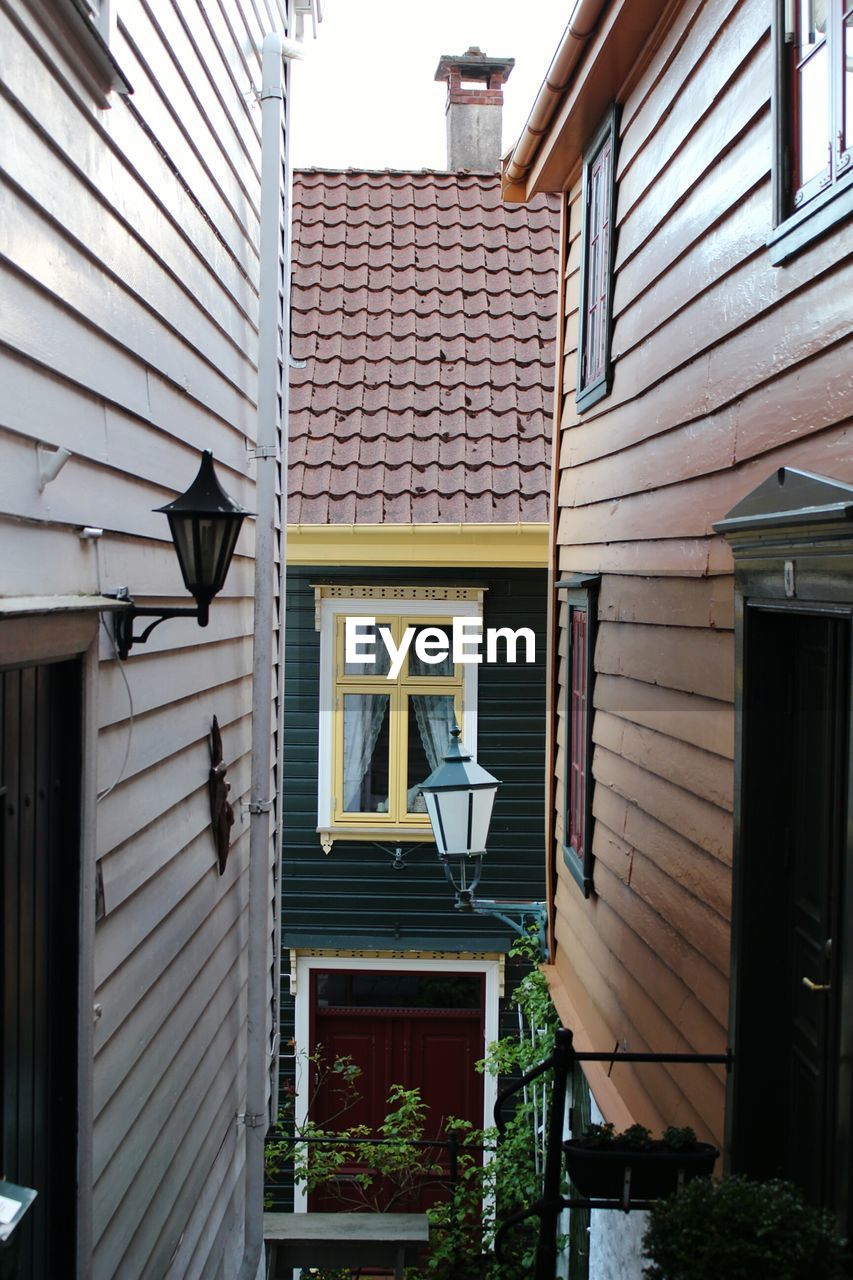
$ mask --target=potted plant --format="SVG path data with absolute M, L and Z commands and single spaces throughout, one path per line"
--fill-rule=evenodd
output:
M 692 1128 L 667 1127 L 660 1139 L 653 1139 L 650 1129 L 636 1123 L 620 1133 L 616 1133 L 612 1124 L 594 1125 L 580 1137 L 563 1142 L 568 1175 L 580 1194 L 591 1199 L 617 1200 L 626 1203 L 631 1200 L 656 1200 L 669 1194 L 683 1183 L 699 1177 L 709 1177 L 720 1152 L 713 1145 L 698 1141 Z
M 788 1280 L 838 1280 L 847 1274 L 844 1244 L 832 1214 L 807 1204 L 798 1188 L 791 1183 L 775 1180 L 759 1183 L 737 1174 L 716 1180 L 696 1180 L 652 1207 L 643 1241 L 643 1255 L 650 1261 L 643 1274 L 649 1280 Z

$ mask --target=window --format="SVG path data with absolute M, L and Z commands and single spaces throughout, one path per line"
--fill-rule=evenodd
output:
M 779 0 L 776 16 L 777 71 L 774 98 L 776 161 L 774 172 L 775 222 L 779 224 L 770 241 L 772 261 L 781 262 L 853 211 L 853 2 L 849 0 Z
M 615 163 L 617 116 L 615 107 L 598 132 L 584 159 L 583 185 L 582 260 L 580 292 L 580 320 L 578 346 L 578 376 L 577 407 L 579 411 L 587 408 L 609 393 L 611 382 L 610 346 L 611 318 Z
M 352 588 L 317 586 L 321 640 L 321 692 L 319 751 L 318 828 L 324 848 L 330 849 L 335 838 L 375 839 L 392 833 L 410 839 L 431 839 L 431 828 L 419 786 L 440 762 L 450 742 L 450 731 L 458 725 L 469 750 L 476 751 L 476 665 L 452 662 L 452 617 L 480 616 L 482 590 L 470 588 L 396 587 Z M 346 619 L 359 619 L 361 653 L 375 655 L 375 661 L 346 661 Z M 394 669 L 382 630 L 398 651 L 408 627 L 414 635 L 403 660 Z M 440 660 L 426 663 L 415 650 L 418 637 L 426 631 L 424 650 Z M 451 651 L 440 657 L 443 640 Z
M 134 92 L 114 57 L 117 0 L 25 0 L 28 6 L 50 37 L 55 47 L 91 92 L 100 107 L 110 106 L 110 91 L 125 95 Z
M 557 584 L 557 588 L 568 589 L 566 627 L 568 639 L 567 667 L 565 686 L 564 827 L 563 851 L 565 863 L 583 890 L 585 897 L 590 897 L 593 887 L 592 824 L 592 701 L 597 600 L 599 577 L 595 575 L 578 575 Z

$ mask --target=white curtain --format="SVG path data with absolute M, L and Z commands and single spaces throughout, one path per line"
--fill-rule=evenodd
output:
M 452 695 L 418 695 L 412 697 L 417 725 L 424 751 L 432 772 L 445 757 L 451 743 L 451 730 L 456 727 L 454 700 Z M 417 785 L 409 788 L 407 802 L 408 812 L 424 812 L 426 805 Z
M 389 703 L 388 694 L 349 694 L 344 696 L 344 724 L 343 769 L 344 811 L 349 812 L 362 812 L 361 794 L 363 781 L 369 769 L 378 737 L 387 714 Z

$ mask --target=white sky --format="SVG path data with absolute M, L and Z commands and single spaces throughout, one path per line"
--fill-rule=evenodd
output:
M 295 167 L 440 168 L 446 167 L 445 116 L 446 83 L 433 81 L 440 56 L 460 54 L 475 44 L 491 57 L 514 57 L 517 62 L 504 89 L 503 150 L 517 140 L 571 13 L 571 0 L 323 0 L 324 18 L 315 41 L 306 21 L 303 62 L 292 63 L 292 154 Z

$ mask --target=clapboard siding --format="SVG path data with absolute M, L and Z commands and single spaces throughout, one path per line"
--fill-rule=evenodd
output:
M 256 435 L 260 133 L 260 42 L 268 30 L 285 28 L 280 0 L 128 0 L 119 5 L 114 54 L 135 89 L 128 99 L 112 94 L 106 111 L 93 98 L 69 48 L 37 24 L 25 0 L 0 0 L 0 127 L 4 215 L 0 223 L 0 459 L 0 595 L 97 593 L 127 585 L 138 600 L 186 601 L 164 518 L 152 512 L 193 480 L 201 448 L 212 448 L 224 488 L 250 510 L 255 508 L 254 466 L 246 454 Z M 94 1243 L 82 1273 L 96 1280 L 233 1275 L 239 1267 L 243 1235 L 243 1139 L 234 1117 L 244 1108 L 249 820 L 241 805 L 250 783 L 254 528 L 249 521 L 206 632 L 185 621 L 168 621 L 121 666 L 104 627 L 98 637 L 97 752 L 87 786 L 100 795 L 93 835 L 105 909 L 94 942 L 95 985 L 84 1001 L 97 1006 L 91 1085 L 95 1128 L 80 1139 L 90 1146 L 94 1178 L 86 1236 Z M 228 865 L 220 878 L 210 832 L 208 736 L 213 715 L 219 717 L 236 816 Z M 56 481 L 39 492 L 35 445 L 63 445 L 73 455 Z M 270 690 L 270 732 L 276 759 L 279 705 L 276 688 Z M 84 524 L 105 530 L 98 544 L 80 542 L 77 532 Z M 271 840 L 269 894 L 272 902 L 276 848 Z M 273 765 L 269 794 L 279 791 Z
M 618 148 L 611 392 L 581 416 L 575 407 L 582 206 L 578 154 L 565 152 L 567 239 L 561 381 L 558 402 L 559 461 L 556 572 L 600 573 L 593 732 L 595 895 L 585 902 L 563 862 L 566 679 L 565 608 L 560 610 L 556 662 L 556 754 L 557 974 L 604 1046 L 626 1039 L 631 1049 L 722 1049 L 727 1017 L 733 773 L 733 584 L 729 551 L 711 528 L 742 496 L 783 463 L 853 481 L 853 413 L 849 302 L 853 289 L 849 226 L 833 230 L 778 269 L 769 264 L 772 57 L 769 8 L 758 1 L 706 0 L 670 8 L 622 95 Z M 645 1123 L 688 1121 L 718 1141 L 722 1135 L 723 1089 L 720 1076 L 706 1068 L 634 1071 L 622 1067 L 624 1101 Z

